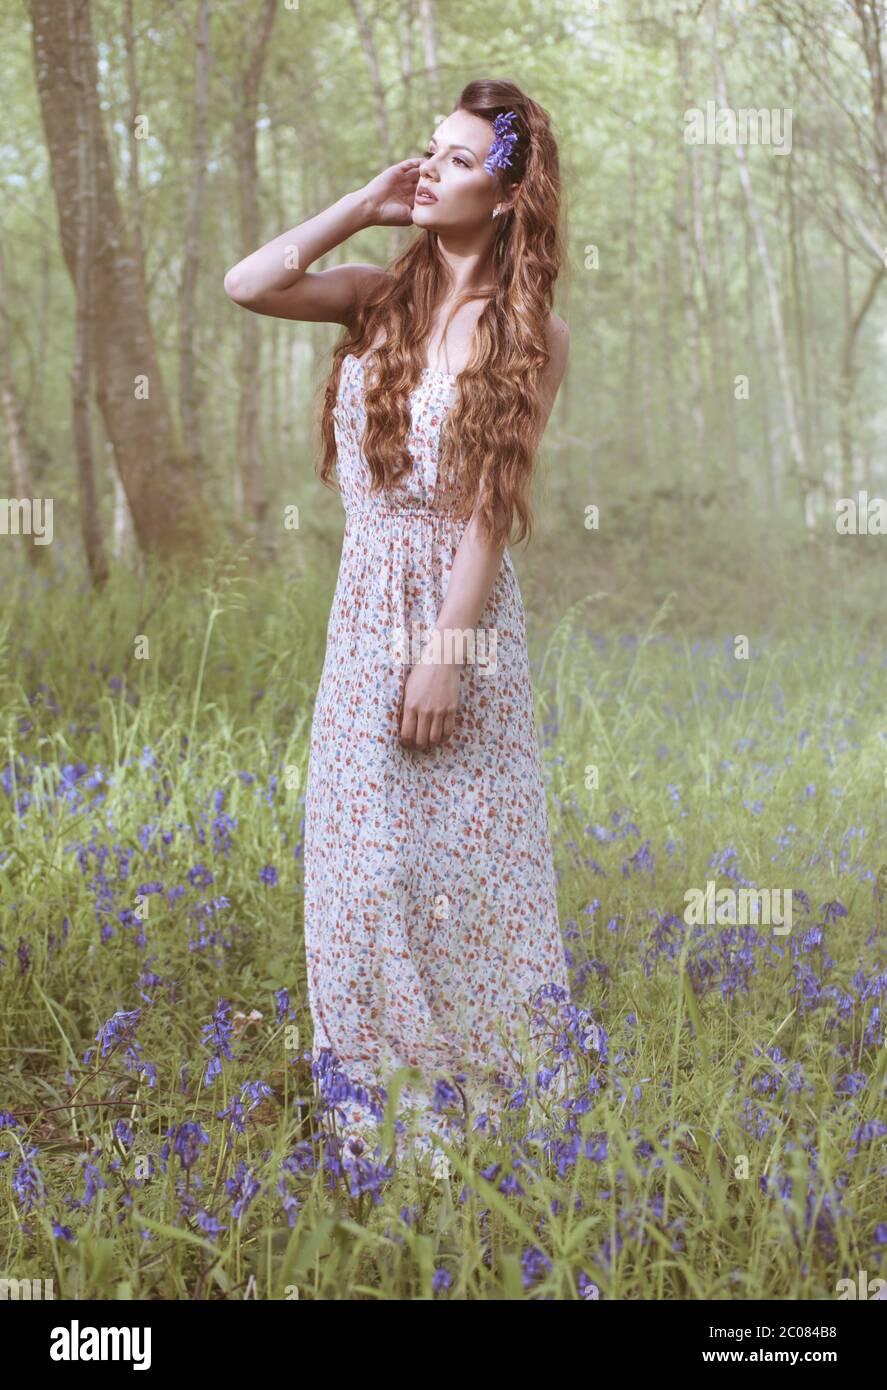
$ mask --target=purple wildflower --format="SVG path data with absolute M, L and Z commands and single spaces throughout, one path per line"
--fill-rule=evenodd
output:
M 217 1118 L 229 1118 L 235 1130 L 241 1133 L 245 1133 L 245 1121 L 248 1116 L 260 1103 L 263 1098 L 273 1096 L 273 1089 L 262 1081 L 246 1082 L 242 1088 L 239 1096 L 233 1097 L 228 1107 L 221 1112 L 217 1112 Z M 248 1097 L 251 1102 L 244 1110 L 244 1102 Z
M 83 1199 L 71 1199 L 70 1204 L 72 1208 L 84 1208 L 88 1207 L 99 1190 L 107 1187 L 99 1169 L 95 1164 L 87 1161 L 84 1166 L 85 1185 Z
M 357 1155 L 347 1144 L 342 1156 L 343 1166 L 348 1175 L 351 1196 L 356 1197 L 366 1193 L 370 1194 L 374 1205 L 379 1205 L 383 1199 L 381 1190 L 385 1182 L 393 1176 L 394 1171 L 393 1167 L 387 1166 L 382 1162 L 376 1163 L 370 1159 Z
M 545 1272 L 552 1267 L 551 1262 L 538 1247 L 527 1247 L 521 1253 L 521 1263 L 523 1274 L 523 1284 L 525 1288 L 529 1287 L 538 1279 L 544 1276 Z
M 824 912 L 824 925 L 848 915 L 847 909 L 836 899 L 820 906 Z
M 202 1045 L 212 1047 L 213 1053 L 208 1062 L 204 1078 L 204 1085 L 209 1085 L 213 1078 L 221 1073 L 221 1060 L 223 1056 L 229 1060 L 233 1060 L 233 1054 L 230 1047 L 230 1042 L 233 1036 L 233 1024 L 227 1016 L 230 1012 L 230 1005 L 220 998 L 217 1002 L 217 1008 L 210 1023 L 202 1028 Z
M 227 1226 L 219 1222 L 217 1218 L 207 1213 L 203 1210 L 196 1212 L 196 1221 L 201 1230 L 205 1232 L 212 1239 L 218 1234 L 228 1229 Z
M 289 996 L 288 991 L 284 986 L 275 992 L 275 998 L 277 1005 L 277 1024 L 282 1023 L 289 1007 Z
M 232 1206 L 232 1215 L 235 1219 L 240 1217 L 246 1210 L 260 1189 L 260 1184 L 243 1161 L 239 1161 L 236 1168 L 234 1177 L 226 1180 L 226 1187 L 230 1196 L 235 1199 Z
M 518 138 L 517 133 L 511 129 L 511 121 L 518 119 L 513 111 L 496 116 L 494 123 L 494 139 L 489 152 L 484 162 L 484 169 L 492 176 L 497 169 L 504 169 L 512 164 L 511 155 Z
M 28 1214 L 45 1195 L 45 1185 L 43 1177 L 33 1160 L 39 1151 L 35 1145 L 25 1149 L 23 1160 L 13 1176 L 13 1189 L 23 1214 Z
M 209 1144 L 209 1137 L 197 1121 L 189 1121 L 180 1125 L 175 1132 L 174 1150 L 179 1157 L 183 1170 L 188 1171 L 198 1159 L 200 1147 Z

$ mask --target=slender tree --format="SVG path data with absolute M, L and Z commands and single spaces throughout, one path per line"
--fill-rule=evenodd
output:
M 178 439 L 171 408 L 156 352 L 145 292 L 117 194 L 98 98 L 97 66 L 89 0 L 65 0 L 66 23 L 60 25 L 58 0 L 29 0 L 35 74 L 50 162 L 65 264 L 76 285 L 78 270 L 77 210 L 81 196 L 78 151 L 78 93 L 81 89 L 88 114 L 96 215 L 96 242 L 92 281 L 96 310 L 92 344 L 97 398 L 130 506 L 139 544 L 145 552 L 171 554 L 199 543 L 202 530 L 198 483 Z M 76 78 L 75 36 L 80 55 L 81 84 Z

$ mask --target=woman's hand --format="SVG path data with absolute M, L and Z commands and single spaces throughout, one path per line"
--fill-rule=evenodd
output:
M 423 161 L 418 157 L 401 161 L 387 168 L 365 185 L 361 192 L 369 210 L 370 225 L 407 225 L 411 223 L 416 189 L 419 179 L 419 165 Z
M 405 684 L 401 716 L 400 740 L 403 747 L 413 750 L 420 750 L 448 741 L 454 730 L 460 692 L 461 667 L 451 663 L 421 661 L 412 668 Z

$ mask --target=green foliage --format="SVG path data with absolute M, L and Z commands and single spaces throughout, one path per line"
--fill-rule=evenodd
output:
M 340 1179 L 284 1165 L 315 1132 L 311 1078 L 301 1053 L 311 1044 L 301 931 L 301 788 L 286 788 L 286 768 L 303 768 L 329 595 L 323 583 L 254 576 L 234 563 L 190 588 L 117 576 L 101 598 L 47 577 L 17 577 L 6 649 L 2 717 L 7 782 L 1 890 L 0 1048 L 6 1061 L 0 1106 L 20 1117 L 20 1128 L 0 1130 L 4 1268 L 52 1268 L 58 1298 L 579 1298 L 591 1280 L 605 1298 L 832 1298 L 842 1273 L 877 1269 L 883 1138 L 853 1139 L 882 1106 L 886 1050 L 871 1039 L 873 1000 L 843 1014 L 834 999 L 804 1013 L 797 987 L 801 965 L 857 997 L 852 980 L 875 975 L 885 924 L 876 914 L 875 875 L 887 856 L 880 805 L 884 762 L 879 648 L 825 625 L 813 649 L 788 630 L 754 637 L 749 662 L 734 659 L 731 635 L 683 642 L 667 608 L 634 634 L 606 627 L 604 603 L 580 602 L 547 634 L 533 626 L 542 747 L 574 997 L 609 1034 L 609 1063 L 588 1070 L 592 1086 L 573 1161 L 564 1138 L 546 1141 L 545 1124 L 564 1119 L 554 1099 L 514 1112 L 501 1146 L 479 1132 L 449 1149 L 450 1177 L 435 1176 L 424 1158 L 400 1165 L 375 1205 Z M 679 959 L 655 954 L 657 920 L 682 912 L 685 888 L 738 874 L 808 894 L 782 955 L 775 937 L 755 951 L 757 969 L 732 996 L 700 986 L 702 962 L 724 955 L 687 941 Z M 156 1086 L 127 1065 L 123 1046 L 101 1059 L 94 1038 L 114 1011 L 141 1008 L 141 1056 L 156 1067 Z M 205 1085 L 202 1034 L 221 997 L 243 1016 L 221 1075 Z M 197 1120 L 209 1138 L 190 1174 L 160 1157 L 169 1126 Z M 272 1088 L 238 1132 L 219 1114 L 256 1079 Z M 31 1212 L 22 1209 L 16 1188 L 29 1145 L 46 1193 Z M 826 925 L 824 946 L 802 945 L 809 924 L 836 898 L 848 912 Z M 231 1215 L 240 1162 L 261 1188 L 239 1218 Z M 137 892 L 155 881 L 145 920 L 131 914 Z M 789 1199 L 761 1191 L 761 1178 L 794 1183 Z M 848 1072 L 865 1076 L 864 1090 L 849 1098 L 838 1083 Z M 278 1020 L 274 994 L 287 987 L 294 1018 Z M 149 659 L 134 659 L 133 632 L 150 636 Z M 106 1185 L 84 1203 L 90 1163 Z M 200 1229 L 198 1211 L 221 1222 L 218 1235 Z M 297 1220 L 289 1227 L 283 1193 L 296 1199 Z M 599 787 L 587 789 L 588 764 L 599 766 Z M 70 1229 L 75 1242 L 51 1234 L 53 1220 Z

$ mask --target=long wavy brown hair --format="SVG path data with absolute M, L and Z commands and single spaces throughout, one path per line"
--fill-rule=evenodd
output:
M 493 279 L 475 329 L 472 357 L 458 379 L 458 393 L 442 427 L 440 474 L 453 490 L 455 515 L 468 518 L 477 506 L 481 529 L 494 541 L 508 540 L 517 514 L 517 543 L 532 534 L 529 493 L 540 414 L 540 378 L 548 361 L 547 331 L 562 254 L 559 160 L 548 113 L 510 80 L 479 79 L 466 85 L 455 106 L 492 122 L 500 114 L 514 110 L 516 139 L 509 168 L 495 172 L 505 199 L 515 183 L 521 183 L 513 208 L 499 218 L 492 250 Z M 393 485 L 414 467 L 405 443 L 410 427 L 409 394 L 417 386 L 436 309 L 452 291 L 453 277 L 439 250 L 437 233 L 425 230 L 387 267 L 393 278 L 362 301 L 352 327 L 335 348 L 321 412 L 322 461 L 318 476 L 330 487 L 336 450 L 333 420 L 343 359 L 350 353 L 361 358 L 378 338 L 382 344 L 373 353 L 374 380 L 365 382 L 366 424 L 361 448 L 371 474 L 373 493 Z M 456 297 L 446 323 L 462 304 L 479 295 L 476 288 Z

